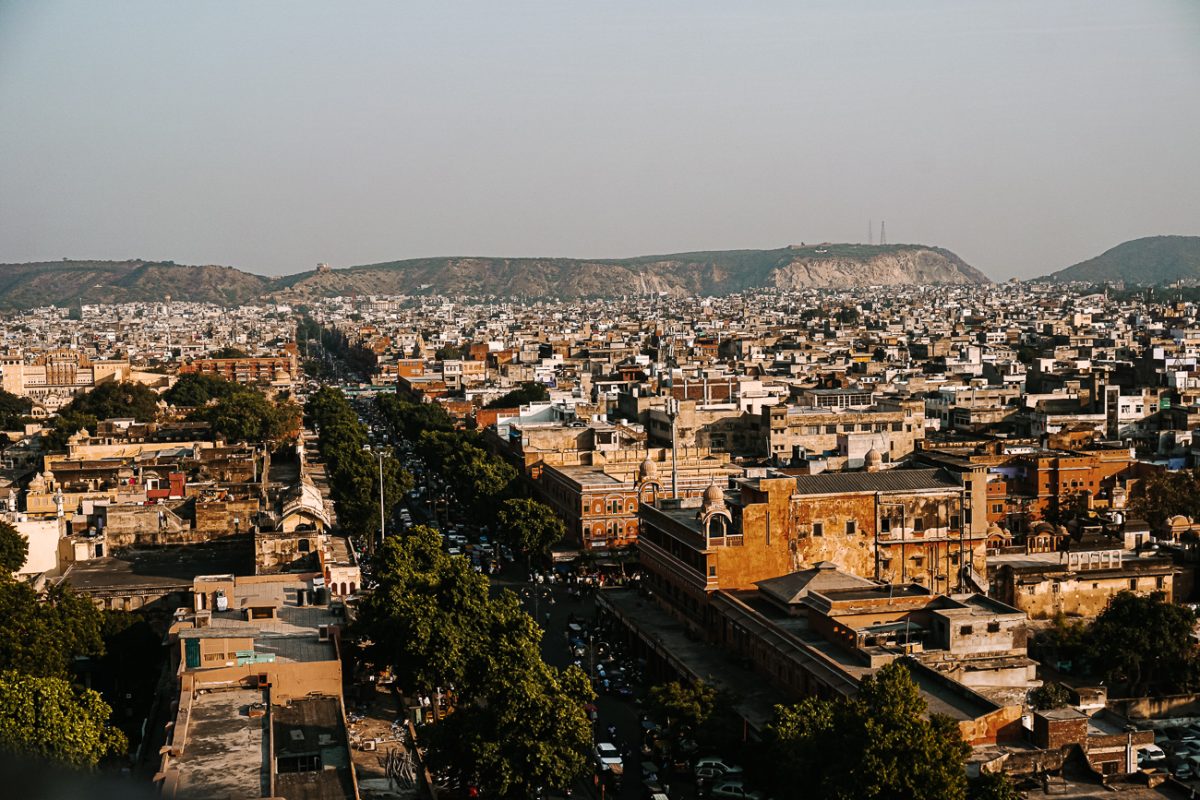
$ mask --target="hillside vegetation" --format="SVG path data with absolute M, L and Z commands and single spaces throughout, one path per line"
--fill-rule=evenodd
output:
M 1047 276 L 1048 280 L 1059 282 L 1081 281 L 1095 283 L 1109 281 L 1117 281 L 1148 286 L 1180 281 L 1200 281 L 1200 236 L 1153 236 L 1125 242 L 1093 258 L 1071 266 Z
M 71 261 L 0 265 L 0 309 L 101 302 L 181 300 L 233 305 L 257 301 L 301 302 L 321 297 L 355 294 L 452 294 L 563 298 L 661 294 L 721 295 L 749 289 L 956 283 L 987 283 L 989 279 L 946 249 L 916 245 L 875 245 L 819 244 L 764 250 L 708 251 L 614 259 L 450 257 L 405 260 L 270 278 L 220 266 L 180 266 L 169 262 L 119 261 Z

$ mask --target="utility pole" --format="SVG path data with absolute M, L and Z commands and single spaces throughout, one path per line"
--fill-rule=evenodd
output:
M 382 447 L 378 453 L 379 465 L 379 481 L 380 485 L 379 492 L 380 524 L 380 535 L 381 541 L 385 534 L 385 517 L 384 494 L 383 465 L 383 455 Z
M 671 395 L 666 401 L 666 411 L 670 424 L 671 445 L 672 453 L 672 470 L 671 474 L 672 486 L 672 497 L 678 499 L 678 486 L 677 447 L 676 422 L 679 411 L 679 401 Z

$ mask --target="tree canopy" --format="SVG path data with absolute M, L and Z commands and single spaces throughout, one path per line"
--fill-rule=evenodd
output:
M 1097 672 L 1105 676 L 1111 686 L 1122 686 L 1131 697 L 1192 691 L 1200 683 L 1200 659 L 1190 638 L 1197 617 L 1189 608 L 1168 602 L 1162 592 L 1143 597 L 1126 591 L 1113 596 L 1106 607 L 1089 628 L 1087 634 L 1092 661 Z
M 62 584 L 55 585 L 39 595 L 27 584 L 4 575 L 0 577 L 0 618 L 6 621 L 0 628 L 0 670 L 13 670 L 39 677 L 72 678 L 75 656 L 97 656 L 103 653 L 100 613 L 91 601 Z
M 379 394 L 376 399 L 376 404 L 393 436 L 415 443 L 424 431 L 434 431 L 449 432 L 455 429 L 454 420 L 440 403 L 416 403 L 393 394 Z
M 123 753 L 127 746 L 125 734 L 106 723 L 112 711 L 98 693 L 89 689 L 75 688 L 68 681 L 55 677 L 39 677 L 10 670 L 0 671 L 0 751 L 25 756 L 33 756 L 68 766 L 87 768 L 93 767 L 106 755 Z
M 32 401 L 28 398 L 18 396 L 0 389 L 0 430 L 10 430 L 19 429 L 26 421 L 32 407 Z
M 1129 500 L 1129 511 L 1132 516 L 1144 519 L 1156 530 L 1162 528 L 1169 517 L 1181 514 L 1194 518 L 1200 517 L 1200 468 L 1189 471 L 1164 471 L 1148 477 L 1135 485 Z
M 296 404 L 289 402 L 273 402 L 255 389 L 239 386 L 233 391 L 216 399 L 215 404 L 198 409 L 191 415 L 190 419 L 208 422 L 212 432 L 223 437 L 228 441 L 265 442 L 271 445 L 279 444 L 297 431 L 300 425 L 301 411 Z
M 467 559 L 449 556 L 442 548 L 438 532 L 419 525 L 403 536 L 388 537 L 376 558 L 376 589 L 363 600 L 350 635 L 361 644 L 364 659 L 375 668 L 390 667 L 406 691 L 431 691 L 436 687 L 454 686 L 457 700 L 454 712 L 423 733 L 431 764 L 466 781 L 477 782 L 489 797 L 530 798 L 541 788 L 564 789 L 586 770 L 592 728 L 583 707 L 594 697 L 586 677 L 577 667 L 559 671 L 542 661 L 539 646 L 541 632 L 509 591 L 493 597 L 485 577 L 471 569 Z
M 318 448 L 327 468 L 333 500 L 337 503 L 339 524 L 353 531 L 367 533 L 377 531 L 379 526 L 378 506 L 380 486 L 378 456 L 366 449 L 368 442 L 367 432 L 355 412 L 339 390 L 324 387 L 309 397 L 305 411 L 318 431 Z M 384 506 L 388 513 L 402 498 L 403 494 L 412 488 L 412 477 L 391 454 L 382 456 Z
M 12 524 L 5 520 L 0 519 L 0 572 L 13 573 L 18 571 L 25 565 L 28 555 L 28 542 L 25 537 L 20 534 Z
M 537 402 L 542 402 L 549 399 L 549 390 L 545 385 L 539 382 L 531 381 L 522 383 L 520 387 L 510 391 L 498 398 L 486 404 L 485 408 L 491 409 L 496 408 L 512 408 Z
M 152 389 L 137 382 L 107 382 L 76 398 L 60 409 L 48 437 L 48 448 L 54 450 L 64 449 L 69 438 L 84 427 L 94 431 L 99 421 L 114 418 L 132 418 L 139 422 L 151 422 L 157 418 L 159 395 Z
M 187 407 L 203 406 L 212 400 L 227 397 L 237 391 L 238 385 L 219 376 L 201 373 L 185 373 L 179 377 L 163 397 L 171 405 Z
M 514 498 L 503 501 L 497 514 L 499 539 L 515 550 L 524 553 L 530 558 L 543 561 L 549 558 L 552 546 L 563 538 L 566 532 L 565 526 L 561 519 L 550 506 L 532 499 Z
M 905 664 L 899 661 L 887 665 L 863 681 L 855 697 L 833 700 L 809 698 L 789 707 L 779 707 L 770 731 L 776 789 L 783 796 L 804 785 L 815 796 L 836 800 L 875 798 L 879 800 L 964 800 L 967 794 L 965 762 L 969 749 L 952 719 L 937 714 L 926 718 L 927 706 Z

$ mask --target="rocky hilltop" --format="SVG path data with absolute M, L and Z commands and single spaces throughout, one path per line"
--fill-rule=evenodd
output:
M 607 260 L 585 260 L 558 258 L 521 258 L 515 259 L 472 257 L 419 259 L 375 264 L 319 273 L 310 272 L 283 279 L 272 292 L 277 298 L 290 300 L 351 293 L 428 293 L 538 297 L 599 297 L 659 293 L 717 295 L 757 288 L 803 288 L 880 285 L 989 283 L 988 278 L 947 250 L 917 245 L 847 245 L 827 244 L 764 250 L 711 251 Z
M 661 294 L 719 295 L 751 289 L 989 283 L 988 278 L 948 250 L 920 245 L 872 245 L 820 244 L 765 250 L 710 251 L 618 259 L 451 257 L 406 260 L 270 278 L 222 266 L 180 266 L 171 262 L 119 261 L 71 261 L 0 265 L 0 309 L 102 302 L 180 300 L 234 305 L 258 301 L 301 302 L 321 297 L 355 294 L 450 294 L 569 298 Z
M 1111 281 L 1123 281 L 1127 283 L 1148 286 L 1179 281 L 1200 282 L 1200 236 L 1155 236 L 1128 241 L 1114 247 L 1100 255 L 1058 271 L 1042 279 L 1058 282 L 1080 281 L 1093 283 Z

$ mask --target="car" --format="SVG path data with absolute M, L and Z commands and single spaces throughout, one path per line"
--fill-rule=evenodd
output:
M 742 767 L 729 763 L 718 757 L 708 757 L 697 758 L 692 767 L 696 777 L 710 779 L 736 775 L 740 775 L 743 771 Z
M 1138 750 L 1137 761 L 1139 768 L 1151 768 L 1165 765 L 1167 758 L 1166 752 L 1161 748 L 1156 745 L 1150 744 L 1142 747 Z
M 1173 771 L 1174 776 L 1181 780 L 1188 780 L 1192 778 L 1194 774 L 1193 765 L 1187 761 L 1180 761 L 1175 767 Z
M 765 796 L 762 792 L 752 789 L 741 781 L 726 781 L 714 785 L 710 791 L 709 796 L 715 798 L 735 798 L 739 800 L 765 800 Z
M 619 768 L 622 764 L 622 757 L 620 752 L 614 744 L 607 742 L 600 742 L 595 747 L 594 755 L 598 765 L 603 770 L 609 770 L 615 767 Z

